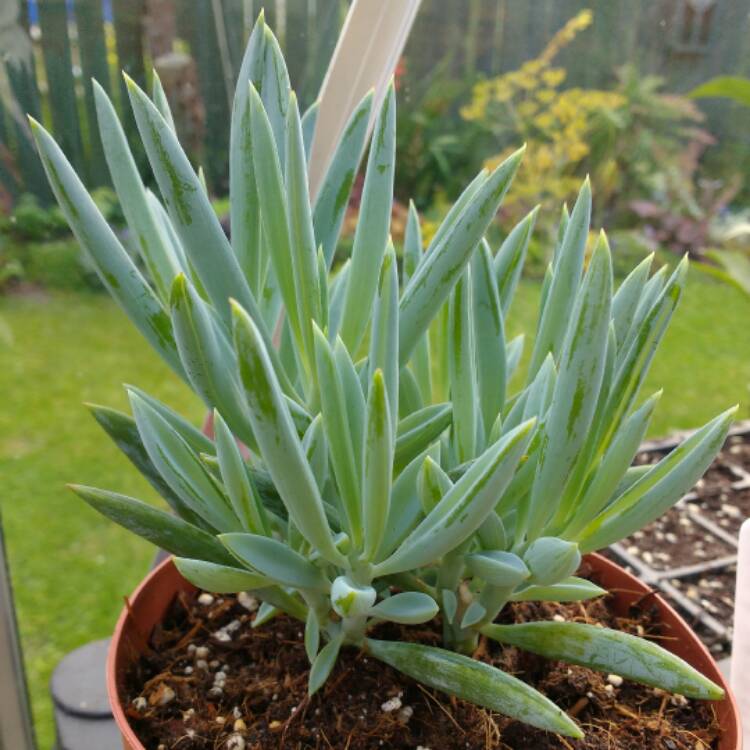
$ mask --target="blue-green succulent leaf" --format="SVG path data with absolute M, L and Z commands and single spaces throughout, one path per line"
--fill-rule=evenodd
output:
M 696 699 L 719 700 L 725 695 L 723 690 L 684 661 L 652 642 L 623 632 L 581 623 L 559 622 L 531 622 L 517 625 L 488 625 L 482 629 L 482 633 L 493 640 L 541 655 L 549 659 L 558 660 L 609 673 Z
M 574 722 L 557 706 L 536 690 L 507 673 L 463 655 L 437 648 L 411 643 L 366 639 L 367 649 L 373 656 L 421 683 L 446 693 L 498 712 L 545 730 L 580 739 L 584 735 Z

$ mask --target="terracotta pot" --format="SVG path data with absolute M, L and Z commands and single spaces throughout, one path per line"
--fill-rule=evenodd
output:
M 742 732 L 739 709 L 728 684 L 713 657 L 686 622 L 665 600 L 637 578 L 613 562 L 597 554 L 590 554 L 585 558 L 591 565 L 600 585 L 614 595 L 614 607 L 617 613 L 625 614 L 631 605 L 648 597 L 648 603 L 656 605 L 659 609 L 666 639 L 661 645 L 683 659 L 724 689 L 726 696 L 724 700 L 715 702 L 718 721 L 724 732 L 717 750 L 742 750 Z
M 113 714 L 122 735 L 125 750 L 145 750 L 128 723 L 121 700 L 121 680 L 126 670 L 143 650 L 153 628 L 164 616 L 178 591 L 193 592 L 196 588 L 180 576 L 170 558 L 155 568 L 136 589 L 118 620 L 111 643 L 107 663 L 107 687 Z M 593 554 L 585 557 L 592 567 L 598 583 L 615 595 L 615 609 L 624 615 L 631 605 L 646 598 L 660 610 L 667 638 L 665 646 L 721 686 L 727 693 L 726 699 L 715 704 L 719 721 L 724 731 L 718 750 L 742 750 L 742 736 L 738 707 L 727 683 L 710 654 L 683 619 L 658 595 L 634 576 L 600 555 Z

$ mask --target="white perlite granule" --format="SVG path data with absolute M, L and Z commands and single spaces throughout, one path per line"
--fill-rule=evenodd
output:
M 402 702 L 400 696 L 396 696 L 384 702 L 381 706 L 381 711 L 388 713 L 398 710 L 402 707 Z
M 256 611 L 259 607 L 259 603 L 257 599 L 246 592 L 242 591 L 237 596 L 237 600 L 240 605 L 248 611 L 252 613 Z

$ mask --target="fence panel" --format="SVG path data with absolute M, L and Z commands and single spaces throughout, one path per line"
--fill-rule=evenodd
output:
M 42 106 L 33 68 L 19 61 L 9 60 L 5 67 L 10 89 L 17 104 L 17 108 L 7 113 L 10 124 L 8 136 L 15 154 L 15 164 L 20 180 L 18 187 L 37 196 L 41 201 L 46 202 L 51 199 L 51 193 L 40 161 L 31 140 L 29 127 L 23 115 L 27 113 L 38 119 L 42 119 Z
M 39 5 L 39 23 L 44 43 L 44 61 L 50 110 L 57 138 L 71 162 L 81 174 L 84 179 L 88 179 L 88 166 L 84 160 L 83 145 L 79 122 L 79 112 L 74 80 L 70 40 L 68 34 L 68 13 L 64 0 L 43 0 Z
M 127 74 L 141 87 L 146 86 L 146 67 L 144 58 L 143 31 L 142 23 L 145 13 L 145 0 L 112 0 L 112 7 L 118 65 L 119 69 Z M 120 109 L 124 128 L 131 146 L 139 140 L 134 117 L 128 103 L 128 96 L 125 82 L 118 70 L 119 92 L 121 105 Z M 97 2 L 100 0 L 83 0 L 87 2 Z M 133 150 L 138 153 L 138 149 Z
M 118 69 L 122 68 L 142 86 L 149 82 L 151 65 L 164 50 L 150 50 L 146 24 L 158 24 L 159 13 L 176 13 L 174 52 L 194 68 L 184 86 L 197 82 L 197 103 L 188 114 L 199 122 L 188 127 L 187 150 L 196 165 L 203 164 L 211 190 L 220 193 L 226 189 L 228 124 L 233 88 L 248 31 L 262 5 L 287 57 L 292 81 L 303 107 L 315 100 L 349 3 L 344 0 L 111 0 L 112 19 L 103 14 L 102 0 L 67 0 L 72 12 L 66 11 L 66 0 L 38 0 L 37 55 L 47 79 L 38 87 L 33 68 L 10 67 L 11 90 L 16 93 L 18 111 L 29 111 L 49 124 L 69 157 L 92 187 L 109 182 L 97 134 L 90 79 L 94 75 L 106 89 L 117 79 L 112 95 L 145 176 L 145 162 L 124 85 L 108 54 L 107 39 L 113 33 Z M 559 63 L 568 69 L 568 84 L 595 87 L 611 86 L 616 66 L 635 61 L 642 72 L 666 76 L 669 90 L 683 91 L 716 74 L 746 74 L 750 63 L 749 0 L 719 0 L 699 6 L 689 0 L 467 0 L 452 3 L 424 0 L 406 50 L 406 78 L 421 83 L 443 76 L 477 78 L 513 69 L 539 53 L 558 28 L 584 7 L 592 8 L 595 24 L 560 53 Z M 30 190 L 45 200 L 49 197 L 25 127 L 5 104 L 0 136 L 15 155 L 15 172 L 22 175 L 21 185 L 13 185 L 14 168 L 3 165 L 9 191 Z M 712 132 L 737 144 L 749 145 L 750 135 L 726 103 L 706 102 Z M 22 1 L 22 21 L 27 23 L 28 5 Z M 401 107 L 416 106 L 406 97 Z M 173 101 L 179 115 L 182 103 Z
M 109 93 L 110 89 L 109 73 L 107 58 L 105 30 L 101 3 L 84 0 L 75 0 L 74 9 L 85 99 L 87 119 L 87 160 L 90 165 L 89 173 L 93 184 L 100 185 L 107 184 L 109 177 L 98 131 L 92 83 L 92 77 Z

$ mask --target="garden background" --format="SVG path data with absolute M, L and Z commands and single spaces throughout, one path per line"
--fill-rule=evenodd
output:
M 427 238 L 457 193 L 481 167 L 526 140 L 529 152 L 490 237 L 494 248 L 522 214 L 540 204 L 525 277 L 509 320 L 510 334 L 534 331 L 533 315 L 554 241 L 560 208 L 589 173 L 594 187 L 595 226 L 608 228 L 618 273 L 654 251 L 658 265 L 671 264 L 685 251 L 694 258 L 686 294 L 646 385 L 663 384 L 665 392 L 653 423 L 652 436 L 695 426 L 733 403 L 741 402 L 740 418 L 750 417 L 750 300 L 725 269 L 743 272 L 750 235 L 750 189 L 744 176 L 750 166 L 750 130 L 742 80 L 724 81 L 709 98 L 688 95 L 715 77 L 750 74 L 750 0 L 464 0 L 448 3 L 424 0 L 396 75 L 399 111 L 394 238 L 400 242 L 409 198 L 418 206 Z M 53 732 L 47 685 L 53 666 L 71 648 L 109 633 L 122 601 L 147 569 L 154 550 L 90 511 L 64 488 L 67 481 L 105 486 L 155 502 L 154 494 L 102 434 L 81 403 L 88 401 L 125 408 L 124 382 L 136 384 L 200 422 L 201 406 L 154 356 L 100 287 L 51 200 L 23 114 L 28 111 L 51 128 L 110 220 L 128 240 L 99 145 L 89 81 L 93 74 L 114 97 L 131 140 L 137 137 L 118 70 L 122 67 L 143 86 L 158 71 L 175 114 L 178 131 L 196 165 L 202 165 L 218 215 L 226 215 L 227 145 L 230 103 L 245 36 L 262 3 L 241 0 L 6 0 L 0 13 L 0 52 L 6 64 L 0 75 L 0 379 L 5 405 L 0 411 L 0 508 L 8 544 L 40 747 L 51 747 Z M 289 61 L 291 78 L 304 106 L 314 101 L 349 4 L 342 0 L 272 0 L 262 5 Z M 357 212 L 357 189 L 338 256 L 345 258 Z M 148 181 L 143 151 L 134 147 Z

